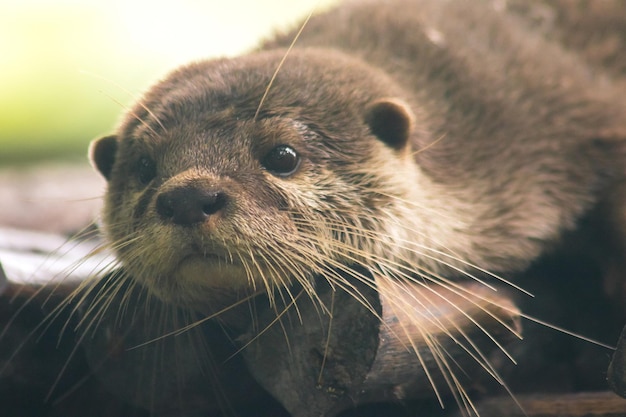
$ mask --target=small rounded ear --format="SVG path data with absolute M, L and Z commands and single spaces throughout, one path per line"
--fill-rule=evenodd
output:
M 101 173 L 105 179 L 109 180 L 115 160 L 118 145 L 117 136 L 113 135 L 109 135 L 92 141 L 89 150 L 89 157 L 93 167 Z
M 373 134 L 390 147 L 395 150 L 401 150 L 406 146 L 410 135 L 413 123 L 413 115 L 412 111 L 407 104 L 400 100 L 392 98 L 376 100 L 367 110 L 366 118 L 366 122 Z

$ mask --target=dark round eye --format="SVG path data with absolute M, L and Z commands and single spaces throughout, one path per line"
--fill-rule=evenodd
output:
M 267 153 L 261 162 L 262 165 L 271 173 L 276 176 L 285 177 L 294 173 L 300 165 L 300 158 L 295 150 L 289 146 L 285 145 L 278 145 Z
M 156 165 L 154 161 L 150 158 L 146 156 L 142 156 L 137 162 L 137 177 L 142 184 L 147 185 L 156 175 Z

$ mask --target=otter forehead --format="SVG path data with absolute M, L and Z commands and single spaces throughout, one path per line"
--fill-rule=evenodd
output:
M 289 117 L 320 124 L 330 119 L 330 111 L 334 120 L 343 117 L 354 117 L 375 99 L 392 96 L 401 96 L 401 91 L 387 76 L 357 59 L 326 50 L 322 52 L 315 49 L 305 49 L 291 52 L 274 80 L 273 77 L 285 54 L 283 50 L 261 52 L 238 58 L 201 61 L 187 65 L 175 71 L 151 89 L 134 109 L 121 127 L 121 131 L 127 135 L 136 129 L 147 128 L 158 131 L 177 123 L 202 123 L 216 113 L 229 113 L 234 120 L 242 120 L 278 116 Z

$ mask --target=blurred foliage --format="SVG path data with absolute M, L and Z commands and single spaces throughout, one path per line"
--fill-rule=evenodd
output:
M 54 158 L 84 158 L 90 139 L 111 132 L 124 109 L 138 97 L 144 89 L 175 66 L 194 59 L 224 55 L 234 55 L 252 47 L 264 36 L 271 34 L 273 29 L 290 27 L 310 11 L 320 9 L 333 0 L 232 0 L 228 2 L 205 0 L 186 0 L 166 2 L 154 2 L 147 0 L 3 0 L 0 4 L 0 165 L 31 162 Z

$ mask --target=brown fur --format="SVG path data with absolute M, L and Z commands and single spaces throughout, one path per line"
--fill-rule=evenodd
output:
M 109 182 L 104 218 L 107 233 L 128 273 L 163 299 L 203 309 L 221 307 L 225 291 L 241 294 L 287 286 L 294 278 L 304 284 L 312 274 L 326 274 L 339 264 L 360 264 L 394 278 L 418 274 L 454 276 L 477 267 L 504 274 L 522 270 L 557 243 L 565 231 L 576 229 L 578 220 L 609 194 L 613 183 L 624 177 L 626 126 L 624 93 L 602 68 L 589 66 L 585 60 L 546 34 L 529 32 L 525 20 L 489 1 L 357 1 L 313 18 L 285 62 L 260 109 L 260 101 L 294 34 L 289 32 L 264 45 L 261 50 L 241 57 L 197 62 L 179 69 L 152 88 L 126 118 L 115 135 L 94 143 L 91 157 Z M 182 226 L 161 219 L 156 210 L 158 195 L 178 188 L 225 193 L 225 204 L 203 222 Z M 298 170 L 285 179 L 272 175 L 259 163 L 271 148 L 280 144 L 292 145 L 302 158 Z M 143 155 L 155 162 L 155 177 L 142 186 L 140 179 Z

